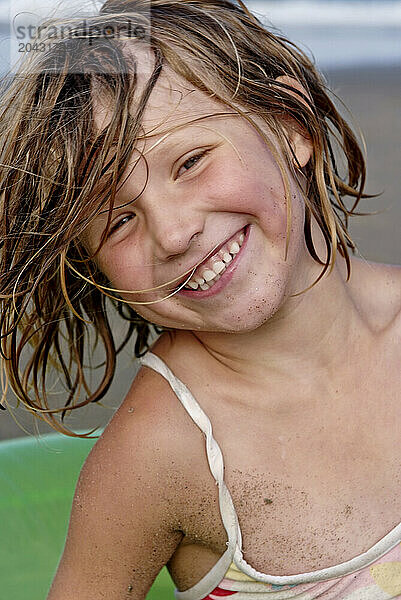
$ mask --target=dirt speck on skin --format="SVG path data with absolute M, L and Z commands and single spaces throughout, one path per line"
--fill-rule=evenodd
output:
M 325 538 L 320 520 L 313 517 L 316 513 L 314 499 L 304 490 L 274 478 L 273 474 L 257 472 L 242 473 L 239 469 L 235 469 L 235 480 L 230 482 L 230 487 L 242 530 L 244 559 L 260 572 L 282 575 L 320 568 L 334 564 L 330 554 L 322 556 L 322 537 Z M 265 514 L 269 516 L 265 527 L 261 527 L 259 508 L 261 504 L 269 507 Z M 332 522 L 326 523 L 328 531 L 338 531 Z

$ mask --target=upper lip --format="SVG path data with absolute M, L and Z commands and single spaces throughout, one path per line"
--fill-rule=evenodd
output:
M 210 250 L 207 257 L 202 262 L 198 264 L 196 268 L 198 269 L 203 264 L 212 256 L 218 252 L 224 244 L 226 244 L 229 239 L 236 235 L 243 230 L 245 226 L 244 226 L 232 234 L 221 243 L 213 252 L 213 254 L 210 254 Z M 175 284 L 176 288 L 180 286 L 189 276 L 190 275 L 190 271 L 195 267 L 193 266 L 187 269 L 187 274 L 183 277 L 177 282 L 175 282 Z

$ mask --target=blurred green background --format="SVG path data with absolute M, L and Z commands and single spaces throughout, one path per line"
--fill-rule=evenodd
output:
M 22 438 L 0 442 L 0 599 L 5 600 L 45 600 L 63 549 L 74 491 L 81 466 L 96 440 L 75 439 L 55 433 L 45 435 L 40 438 Z M 147 600 L 168 600 L 174 598 L 174 585 L 166 568 L 163 568 L 153 585 L 147 596 Z

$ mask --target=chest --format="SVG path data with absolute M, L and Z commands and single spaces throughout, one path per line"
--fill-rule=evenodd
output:
M 243 558 L 259 572 L 280 575 L 311 571 L 344 562 L 364 552 L 388 533 L 400 522 L 401 504 L 399 493 L 401 478 L 401 462 L 399 458 L 401 410 L 396 394 L 400 387 L 394 377 L 393 385 L 383 386 L 380 391 L 381 403 L 377 402 L 378 388 L 372 389 L 372 378 L 366 386 L 366 378 L 345 403 L 340 391 L 336 403 L 322 411 L 316 409 L 316 404 L 310 402 L 310 412 L 304 407 L 292 422 L 269 417 L 268 413 L 256 412 L 250 415 L 231 405 L 230 412 L 224 412 L 224 398 L 215 413 L 201 385 L 193 392 L 213 423 L 213 434 L 223 453 L 225 469 L 225 482 L 231 494 L 242 533 Z M 208 467 L 203 435 L 195 436 L 199 459 L 194 468 L 198 475 L 189 494 L 183 525 L 185 537 L 169 563 L 170 573 L 179 589 L 187 589 L 199 581 L 214 565 L 226 549 L 227 535 L 221 518 L 217 487 Z

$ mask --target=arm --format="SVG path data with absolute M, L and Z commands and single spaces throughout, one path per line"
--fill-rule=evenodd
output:
M 166 401 L 149 397 L 149 388 L 143 381 L 133 389 L 91 452 L 81 472 L 75 493 L 65 549 L 47 600 L 126 600 L 143 600 L 160 570 L 167 563 L 179 544 L 183 535 L 177 528 L 180 492 L 179 486 L 180 444 L 175 431 L 171 431 L 171 419 L 166 419 Z

